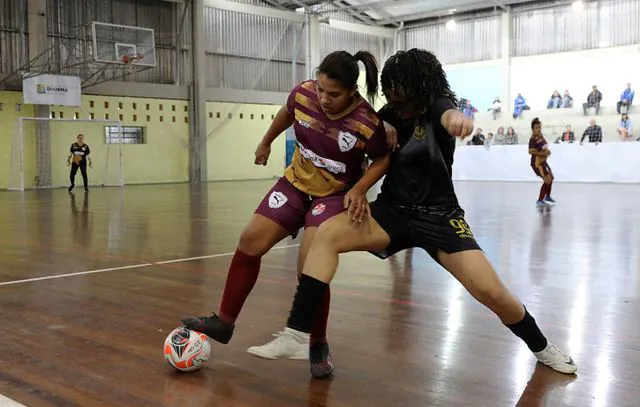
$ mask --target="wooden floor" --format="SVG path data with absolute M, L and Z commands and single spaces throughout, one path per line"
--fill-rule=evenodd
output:
M 184 406 L 261 407 L 314 406 L 348 407 L 501 406 L 640 406 L 640 282 L 640 186 L 556 184 L 553 191 L 559 205 L 550 213 L 541 214 L 535 208 L 538 184 L 498 183 L 461 183 L 456 186 L 475 234 L 502 277 L 528 307 L 550 339 L 570 351 L 581 368 L 576 380 L 537 365 L 525 346 L 462 289 L 458 283 L 419 250 L 403 253 L 385 262 L 365 253 L 344 255 L 334 286 L 329 335 L 338 372 L 330 381 L 310 380 L 307 362 L 259 360 L 245 353 L 248 346 L 263 343 L 285 324 L 295 284 L 296 242 L 286 241 L 264 259 L 262 275 L 239 320 L 235 336 L 229 345 L 214 344 L 208 368 L 192 374 L 176 374 L 163 360 L 161 343 L 183 315 L 217 310 L 228 264 L 240 231 L 271 182 L 215 183 L 196 188 L 185 185 L 133 186 L 122 189 L 95 189 L 86 197 L 81 190 L 70 196 L 65 190 L 0 194 L 0 338 L 0 393 L 27 406 Z

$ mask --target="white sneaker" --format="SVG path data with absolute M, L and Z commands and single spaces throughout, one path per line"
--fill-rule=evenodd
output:
M 572 374 L 576 373 L 578 369 L 570 355 L 561 350 L 555 345 L 549 342 L 546 348 L 539 352 L 534 353 L 538 361 L 556 371 L 567 374 Z
M 275 339 L 261 346 L 255 346 L 248 348 L 247 352 L 253 355 L 261 358 L 273 360 L 283 358 L 298 360 L 308 360 L 309 356 L 310 335 L 286 327 L 284 330 L 273 335 Z

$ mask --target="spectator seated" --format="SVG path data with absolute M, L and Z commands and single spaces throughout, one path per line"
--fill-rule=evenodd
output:
M 495 121 L 491 112 L 477 112 L 474 121 L 476 126 L 496 134 L 494 144 L 501 144 L 502 136 L 497 135 L 499 127 L 506 129 L 513 127 L 518 137 L 519 144 L 527 143 L 531 133 L 530 120 L 535 117 L 539 117 L 543 123 L 543 133 L 551 144 L 564 133 L 568 125 L 572 127 L 575 137 L 575 144 L 579 144 L 579 141 L 592 118 L 596 120 L 598 125 L 602 127 L 603 137 L 603 142 L 620 141 L 620 137 L 617 131 L 620 125 L 621 116 L 617 112 L 617 108 L 615 104 L 600 107 L 600 116 L 584 116 L 582 106 L 577 106 L 573 108 L 557 109 L 546 109 L 546 106 L 540 106 L 535 110 L 523 111 L 518 119 L 514 119 L 509 115 L 503 115 Z M 634 116 L 633 112 L 628 116 L 633 120 Z M 470 137 L 461 144 L 466 144 Z

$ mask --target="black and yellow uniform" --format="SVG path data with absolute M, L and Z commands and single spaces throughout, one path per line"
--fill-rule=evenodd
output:
M 381 258 L 386 258 L 404 249 L 415 247 L 423 248 L 438 262 L 438 252 L 450 253 L 480 249 L 464 217 L 464 210 L 459 206 L 452 179 L 452 168 L 455 145 L 455 139 L 437 122 L 424 115 L 413 121 L 408 121 L 399 117 L 390 109 L 384 107 L 379 113 L 382 119 L 396 128 L 400 147 L 391 157 L 391 163 L 376 201 L 371 204 L 372 216 L 390 237 L 391 243 L 385 251 L 372 253 Z
M 69 191 L 73 189 L 75 185 L 75 177 L 77 173 L 78 169 L 80 169 L 84 184 L 85 190 L 88 190 L 87 162 L 89 158 L 90 153 L 90 149 L 88 145 L 83 143 L 82 146 L 75 142 L 70 146 L 71 160 L 70 182 Z

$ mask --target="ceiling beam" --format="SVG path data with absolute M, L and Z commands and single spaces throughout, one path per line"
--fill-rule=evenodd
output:
M 376 26 L 368 26 L 356 23 L 353 23 L 332 18 L 325 18 L 320 21 L 326 23 L 331 27 L 342 30 L 382 37 L 389 38 L 394 38 L 395 36 L 396 30 L 392 28 L 387 28 Z
M 429 11 L 421 13 L 410 13 L 383 19 L 377 21 L 378 25 L 386 25 L 404 21 L 412 21 L 447 16 L 453 18 L 457 15 L 489 8 L 492 7 L 485 1 L 477 1 L 477 2 L 466 5 L 462 7 L 460 6 L 456 7 L 456 11 L 454 15 L 445 10 L 442 9 L 434 11 Z M 507 2 L 501 2 L 510 4 L 527 3 L 531 2 L 531 0 L 510 0 Z
M 291 11 L 282 10 L 271 7 L 258 6 L 254 5 L 236 2 L 228 0 L 203 0 L 204 6 L 230 11 L 248 14 L 257 15 L 291 21 L 305 23 L 305 16 L 304 14 Z
M 330 3 L 331 4 L 338 8 L 343 8 L 340 10 L 334 10 L 337 12 L 344 11 L 360 21 L 365 23 L 369 25 L 376 25 L 376 22 L 372 19 L 367 16 L 353 11 L 349 9 L 344 9 L 345 5 L 342 4 L 341 0 L 335 0 Z
M 403 5 L 423 3 L 426 0 L 374 0 L 376 1 L 359 4 L 355 4 L 347 6 L 344 6 L 340 9 L 343 11 L 349 10 L 356 11 L 364 11 L 368 10 L 375 11 L 380 10 L 386 7 L 401 6 Z M 322 14 L 327 12 L 321 12 Z

